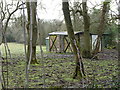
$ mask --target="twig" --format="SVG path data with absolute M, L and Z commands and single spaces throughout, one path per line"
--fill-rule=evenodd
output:
M 11 17 L 19 8 L 21 6 L 24 4 L 26 3 L 24 3 L 19 5 L 19 2 L 18 2 L 16 7 L 10 14 L 9 10 L 7 10 L 9 14 L 9 15 L 6 21 L 3 34 L 4 36 L 7 29 L 8 23 Z
M 43 54 L 43 50 L 42 50 L 41 35 L 39 31 L 39 28 L 38 28 L 38 35 L 39 35 L 39 45 L 40 45 L 41 62 L 42 61 L 43 69 L 42 69 L 42 73 L 43 73 L 43 88 L 45 88 L 45 69 L 44 69 L 44 61 L 43 61 L 43 56 L 44 54 Z M 38 19 L 39 22 L 39 19 Z M 38 27 L 39 27 L 39 26 Z
M 25 41 L 27 41 L 26 36 L 25 23 L 26 17 L 25 19 L 25 15 L 24 4 L 23 6 L 23 24 L 24 36 L 24 44 L 25 56 L 26 61 L 25 70 L 26 76 L 25 74 L 26 79 L 25 84 L 25 88 L 29 87 L 28 86 L 28 73 L 27 64 L 28 60 L 27 56 L 26 45 L 27 42 Z

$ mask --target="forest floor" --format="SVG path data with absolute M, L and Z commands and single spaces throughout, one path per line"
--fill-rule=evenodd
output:
M 118 67 L 118 54 L 117 50 L 113 49 L 104 49 L 102 52 L 98 53 L 98 58 L 97 60 L 85 59 L 83 60 L 86 76 L 84 80 L 83 78 L 83 84 L 82 82 L 79 78 L 75 79 L 72 79 L 75 68 L 75 61 L 73 55 L 71 54 L 49 53 L 45 53 L 42 61 L 41 57 L 38 53 L 37 56 L 39 64 L 33 65 L 30 66 L 29 75 L 29 87 L 32 88 L 44 88 L 42 87 L 51 88 L 84 88 L 82 87 L 89 88 L 120 88 L 120 83 L 118 77 L 118 72 L 119 74 Z M 8 59 L 8 64 L 5 62 L 6 60 L 3 61 L 3 65 L 5 77 L 8 77 L 8 87 L 11 88 L 23 88 L 25 85 L 25 58 L 24 54 L 20 53 L 12 53 L 12 58 L 10 59 Z M 8 74 L 7 72 L 8 69 Z
M 96 56 L 97 56 L 97 60 L 118 60 L 118 51 L 115 49 L 103 49 L 103 50 L 99 52 Z M 65 57 L 73 57 L 73 54 L 66 54 L 62 53 L 64 54 L 56 53 L 48 53 L 50 54 L 46 54 L 45 57 L 56 57 L 60 58 Z

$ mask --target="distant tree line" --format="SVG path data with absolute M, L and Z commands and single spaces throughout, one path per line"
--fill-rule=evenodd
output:
M 53 19 L 55 20 L 39 20 L 37 25 L 39 29 L 42 29 L 40 30 L 39 30 L 41 34 L 41 39 L 42 45 L 45 45 L 45 38 L 49 36 L 47 35 L 51 32 L 58 31 L 64 31 L 66 27 L 64 23 L 62 23 L 64 22 L 59 20 Z M 17 17 L 19 18 L 15 18 L 13 21 L 9 22 L 12 23 L 8 26 L 7 30 L 8 29 L 7 35 L 6 36 L 7 42 L 12 42 L 23 43 L 24 42 L 23 29 L 22 24 L 23 20 L 22 22 L 22 17 Z
M 45 45 L 45 39 L 48 35 L 48 33 L 55 31 L 66 31 L 66 26 L 64 22 L 65 21 L 55 20 L 57 19 L 51 20 L 46 20 L 40 19 L 37 24 L 40 30 L 39 30 L 41 34 L 41 39 L 42 45 Z M 12 42 L 23 43 L 24 40 L 22 23 L 23 22 L 22 20 L 22 16 L 20 17 L 18 17 L 12 20 L 11 21 L 7 29 L 8 29 L 6 38 L 7 40 L 7 42 Z M 115 19 L 111 19 L 110 17 L 111 13 L 109 12 L 108 11 L 108 16 L 106 16 L 107 20 L 105 27 L 105 33 L 109 33 L 109 36 L 111 37 L 106 38 L 106 42 L 108 42 L 108 45 L 105 47 L 115 46 L 117 41 L 117 24 Z M 97 31 L 98 28 L 97 28 L 99 24 L 99 18 L 98 18 L 100 15 L 100 9 L 95 9 L 95 8 L 90 12 L 88 13 L 91 20 L 90 23 L 90 32 L 92 33 L 96 33 L 97 35 L 98 31 L 97 33 L 98 29 Z M 77 28 L 73 31 L 84 31 L 83 22 L 83 18 L 81 17 L 79 17 L 79 13 L 77 14 L 76 15 L 76 25 L 74 25 L 75 21 L 74 22 L 74 18 L 70 18 L 72 19 L 73 27 L 75 27 Z
M 87 25 L 86 26 L 89 26 L 89 32 L 95 33 L 98 34 L 98 25 L 100 24 L 99 20 L 101 9 L 97 9 L 95 5 L 93 8 L 83 8 L 86 6 L 86 5 L 82 7 L 80 3 L 79 2 L 75 2 L 73 6 L 70 6 L 70 14 L 74 31 L 84 31 L 85 29 L 84 24 L 85 26 L 85 18 L 86 18 L 84 14 L 87 12 L 87 14 L 86 14 L 90 20 L 89 24 L 91 26 Z M 19 17 L 12 16 L 20 7 L 21 9 L 22 4 L 18 2 L 16 5 L 15 11 L 14 9 L 11 13 L 10 13 L 8 8 L 8 11 L 5 11 L 4 8 L 3 9 L 1 5 L 1 10 L 3 18 L 1 20 L 5 22 L 6 20 L 6 23 L 3 23 L 4 30 L 3 35 L 4 35 L 6 31 L 6 37 L 7 42 L 12 42 L 23 43 L 24 39 L 23 30 L 22 15 Z M 110 4 L 107 9 L 105 17 L 106 21 L 105 24 L 105 28 L 104 32 L 109 34 L 110 37 L 108 38 L 106 38 L 106 42 L 108 42 L 108 45 L 106 46 L 115 46 L 118 41 L 117 38 L 117 31 L 118 33 L 117 27 L 117 23 L 116 19 L 120 17 L 117 17 L 114 12 L 114 15 L 112 10 L 111 12 L 110 9 Z M 45 45 L 45 39 L 48 35 L 48 33 L 55 31 L 62 31 L 66 30 L 65 22 L 64 21 L 56 20 L 44 20 L 40 19 L 37 24 L 40 30 L 39 30 L 41 34 L 41 39 L 42 45 Z M 8 15 L 5 13 L 7 12 L 9 13 L 8 16 L 7 21 L 4 15 Z M 85 10 L 89 9 L 88 10 L 88 12 L 86 11 Z M 7 33 L 6 30 L 6 28 L 7 29 Z M 1 4 L 2 6 L 2 1 Z M 88 20 L 87 18 L 86 20 Z M 88 36 L 87 34 L 86 36 Z M 26 21 L 27 23 L 27 20 Z

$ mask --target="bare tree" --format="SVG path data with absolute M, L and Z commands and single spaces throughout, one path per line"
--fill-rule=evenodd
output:
M 87 58 L 90 58 L 91 56 L 91 51 L 90 36 L 90 32 L 89 34 L 90 30 L 90 18 L 88 14 L 87 3 L 87 1 L 82 0 L 82 3 L 78 2 L 75 2 L 74 6 L 75 5 L 74 7 L 76 7 L 73 11 L 72 9 L 73 13 L 74 23 L 74 28 L 77 28 L 78 24 L 79 24 L 81 23 L 76 23 L 77 21 L 76 17 L 78 17 L 78 15 L 77 15 L 79 11 L 80 16 L 84 17 L 83 18 L 84 33 L 84 45 L 82 51 L 83 54 L 82 55 Z M 81 21 L 82 23 L 82 18 Z
M 106 0 L 103 2 L 103 5 L 100 19 L 100 23 L 98 27 L 98 36 L 95 48 L 92 53 L 93 55 L 93 56 L 99 52 L 100 45 L 101 41 L 100 43 L 103 33 L 104 33 L 105 23 L 106 25 L 105 21 L 106 22 L 105 16 L 106 16 L 107 9 L 108 11 L 108 6 L 109 2 L 106 2 Z
M 119 20 L 118 23 L 118 58 L 119 60 L 118 61 L 119 65 L 117 66 L 120 66 L 120 46 L 119 48 L 120 44 L 120 18 L 117 20 Z M 118 17 L 120 17 L 120 0 L 119 0 L 118 13 Z M 120 72 L 118 76 L 119 76 L 118 79 L 119 77 L 118 83 L 120 80 Z M 120 68 L 119 67 L 119 69 L 120 69 Z
M 82 14 L 84 22 L 84 48 L 83 52 L 85 56 L 85 57 L 90 58 L 91 56 L 91 51 L 90 53 L 91 49 L 90 38 L 90 32 L 89 34 L 90 28 L 90 18 L 87 11 L 88 11 L 87 8 L 87 0 L 86 2 L 83 0 L 82 4 L 83 12 Z
M 3 58 L 2 60 L 1 49 L 0 52 L 0 89 L 3 89 L 4 87 L 4 82 L 3 79 L 4 81 L 3 73 L 3 69 L 2 71 L 3 67 L 2 62 Z M 2 31 L 2 20 L 0 18 L 0 34 Z M 0 46 L 2 43 L 2 35 L 0 35 Z
M 41 59 L 42 66 L 43 70 L 42 68 L 43 78 L 43 88 L 45 88 L 45 73 L 44 60 L 44 56 L 43 58 L 44 54 L 43 49 L 42 50 L 42 45 L 41 40 L 42 42 L 41 38 L 42 38 L 40 31 L 38 31 L 38 36 L 39 40 L 40 51 Z M 38 26 L 38 30 L 41 29 L 39 30 L 43 30 L 39 27 L 41 26 Z M 38 19 L 38 23 L 39 21 L 41 19 Z
M 36 64 L 34 63 L 38 63 L 36 57 L 36 49 L 37 35 L 37 25 L 36 16 L 36 12 L 37 2 L 31 2 L 32 6 L 31 4 L 31 8 L 30 6 L 30 2 L 26 2 L 27 9 L 28 19 L 28 24 L 26 25 L 27 29 L 28 37 L 28 44 L 27 55 L 27 59 L 30 60 L 30 39 L 31 35 L 32 35 L 32 52 L 31 63 Z M 31 31 L 32 34 L 31 34 L 30 33 L 30 29 L 32 29 L 32 33 Z M 32 19 L 31 18 L 32 16 Z M 31 22 L 32 21 L 32 24 Z
M 2 0 L 1 2 L 1 8 L 0 6 L 1 10 L 2 17 L 1 18 L 2 22 L 5 21 L 4 26 L 2 33 L 3 35 L 3 40 L 2 38 L 3 42 L 5 38 L 5 34 L 10 20 L 12 15 L 21 7 L 24 3 L 21 4 L 18 0 L 17 4 L 15 5 L 15 9 L 11 11 L 9 10 L 9 6 L 12 6 L 14 4 L 6 4 L 5 8 L 6 6 L 5 10 L 3 6 L 4 2 Z
M 7 65 L 6 64 L 6 68 L 7 66 L 6 81 L 3 73 L 2 71 L 2 76 L 1 80 L 3 81 L 2 86 L 3 87 L 8 88 L 9 83 L 8 82 L 8 59 L 7 59 L 8 57 L 6 56 L 9 54 L 11 60 L 11 58 L 10 49 L 9 49 L 6 39 L 6 33 L 9 22 L 12 16 L 12 15 L 23 5 L 18 2 L 17 3 L 15 6 L 15 9 L 13 10 L 9 10 L 9 6 L 11 6 L 12 8 L 13 4 L 6 4 L 8 3 L 5 4 L 3 0 L 1 0 L 0 3 L 0 33 L 2 33 L 1 37 L 2 36 L 1 38 L 0 36 L 0 45 L 4 42 L 5 49 L 6 59 L 5 57 L 6 60 L 4 60 Z M 3 72 L 3 68 L 2 66 L 2 70 Z M 7 53 L 8 50 L 8 54 Z
M 80 51 L 80 50 L 77 40 L 76 41 L 75 37 L 72 24 L 70 16 L 70 13 L 68 0 L 64 0 L 67 2 L 63 2 L 65 1 L 63 0 L 62 3 L 63 12 L 64 16 L 67 29 L 68 34 L 70 41 L 70 42 L 72 46 L 75 58 L 76 62 L 76 66 L 75 71 L 73 78 L 75 78 L 80 75 L 80 79 L 81 78 L 84 76 L 85 76 L 83 65 L 82 58 Z

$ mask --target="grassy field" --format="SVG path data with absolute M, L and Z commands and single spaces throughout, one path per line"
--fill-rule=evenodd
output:
M 25 53 L 24 48 L 24 44 L 12 43 L 8 43 L 8 44 L 11 54 L 16 55 L 22 55 L 23 54 L 24 56 Z M 0 47 L 0 51 L 1 50 L 3 55 L 5 55 L 5 48 L 3 43 Z M 40 53 L 40 46 L 37 46 L 36 50 L 37 54 Z M 46 52 L 46 47 L 44 46 L 42 46 L 43 51 Z
M 70 54 L 64 54 L 46 53 L 46 49 L 44 45 L 43 48 L 43 49 L 45 53 L 43 60 L 38 56 L 38 60 L 40 63 L 36 65 L 32 65 L 30 66 L 29 75 L 29 87 L 32 88 L 39 88 L 43 87 L 43 85 L 48 88 L 64 87 L 69 88 L 79 88 L 83 87 L 80 79 L 72 79 L 75 68 L 75 62 L 73 56 Z M 84 63 L 85 68 L 86 78 L 84 81 L 84 87 L 89 88 L 120 88 L 118 84 L 119 84 L 118 79 L 118 60 L 94 60 L 84 59 L 83 63 Z M 8 69 L 8 78 L 9 84 L 8 82 L 9 88 L 17 87 L 15 88 L 20 88 L 24 87 L 25 83 L 25 63 L 24 52 L 24 48 L 23 44 L 10 43 L 8 44 L 11 52 L 12 58 L 12 60 L 8 60 L 9 62 L 7 66 L 4 60 L 3 62 L 4 70 Z M 2 45 L 0 48 L 4 54 L 4 48 Z M 37 54 L 39 54 L 39 46 L 37 46 Z M 5 76 L 6 77 L 7 77 L 6 72 L 4 72 Z M 43 65 L 44 63 L 44 67 L 43 69 Z M 45 79 L 45 83 L 43 83 L 44 81 Z

